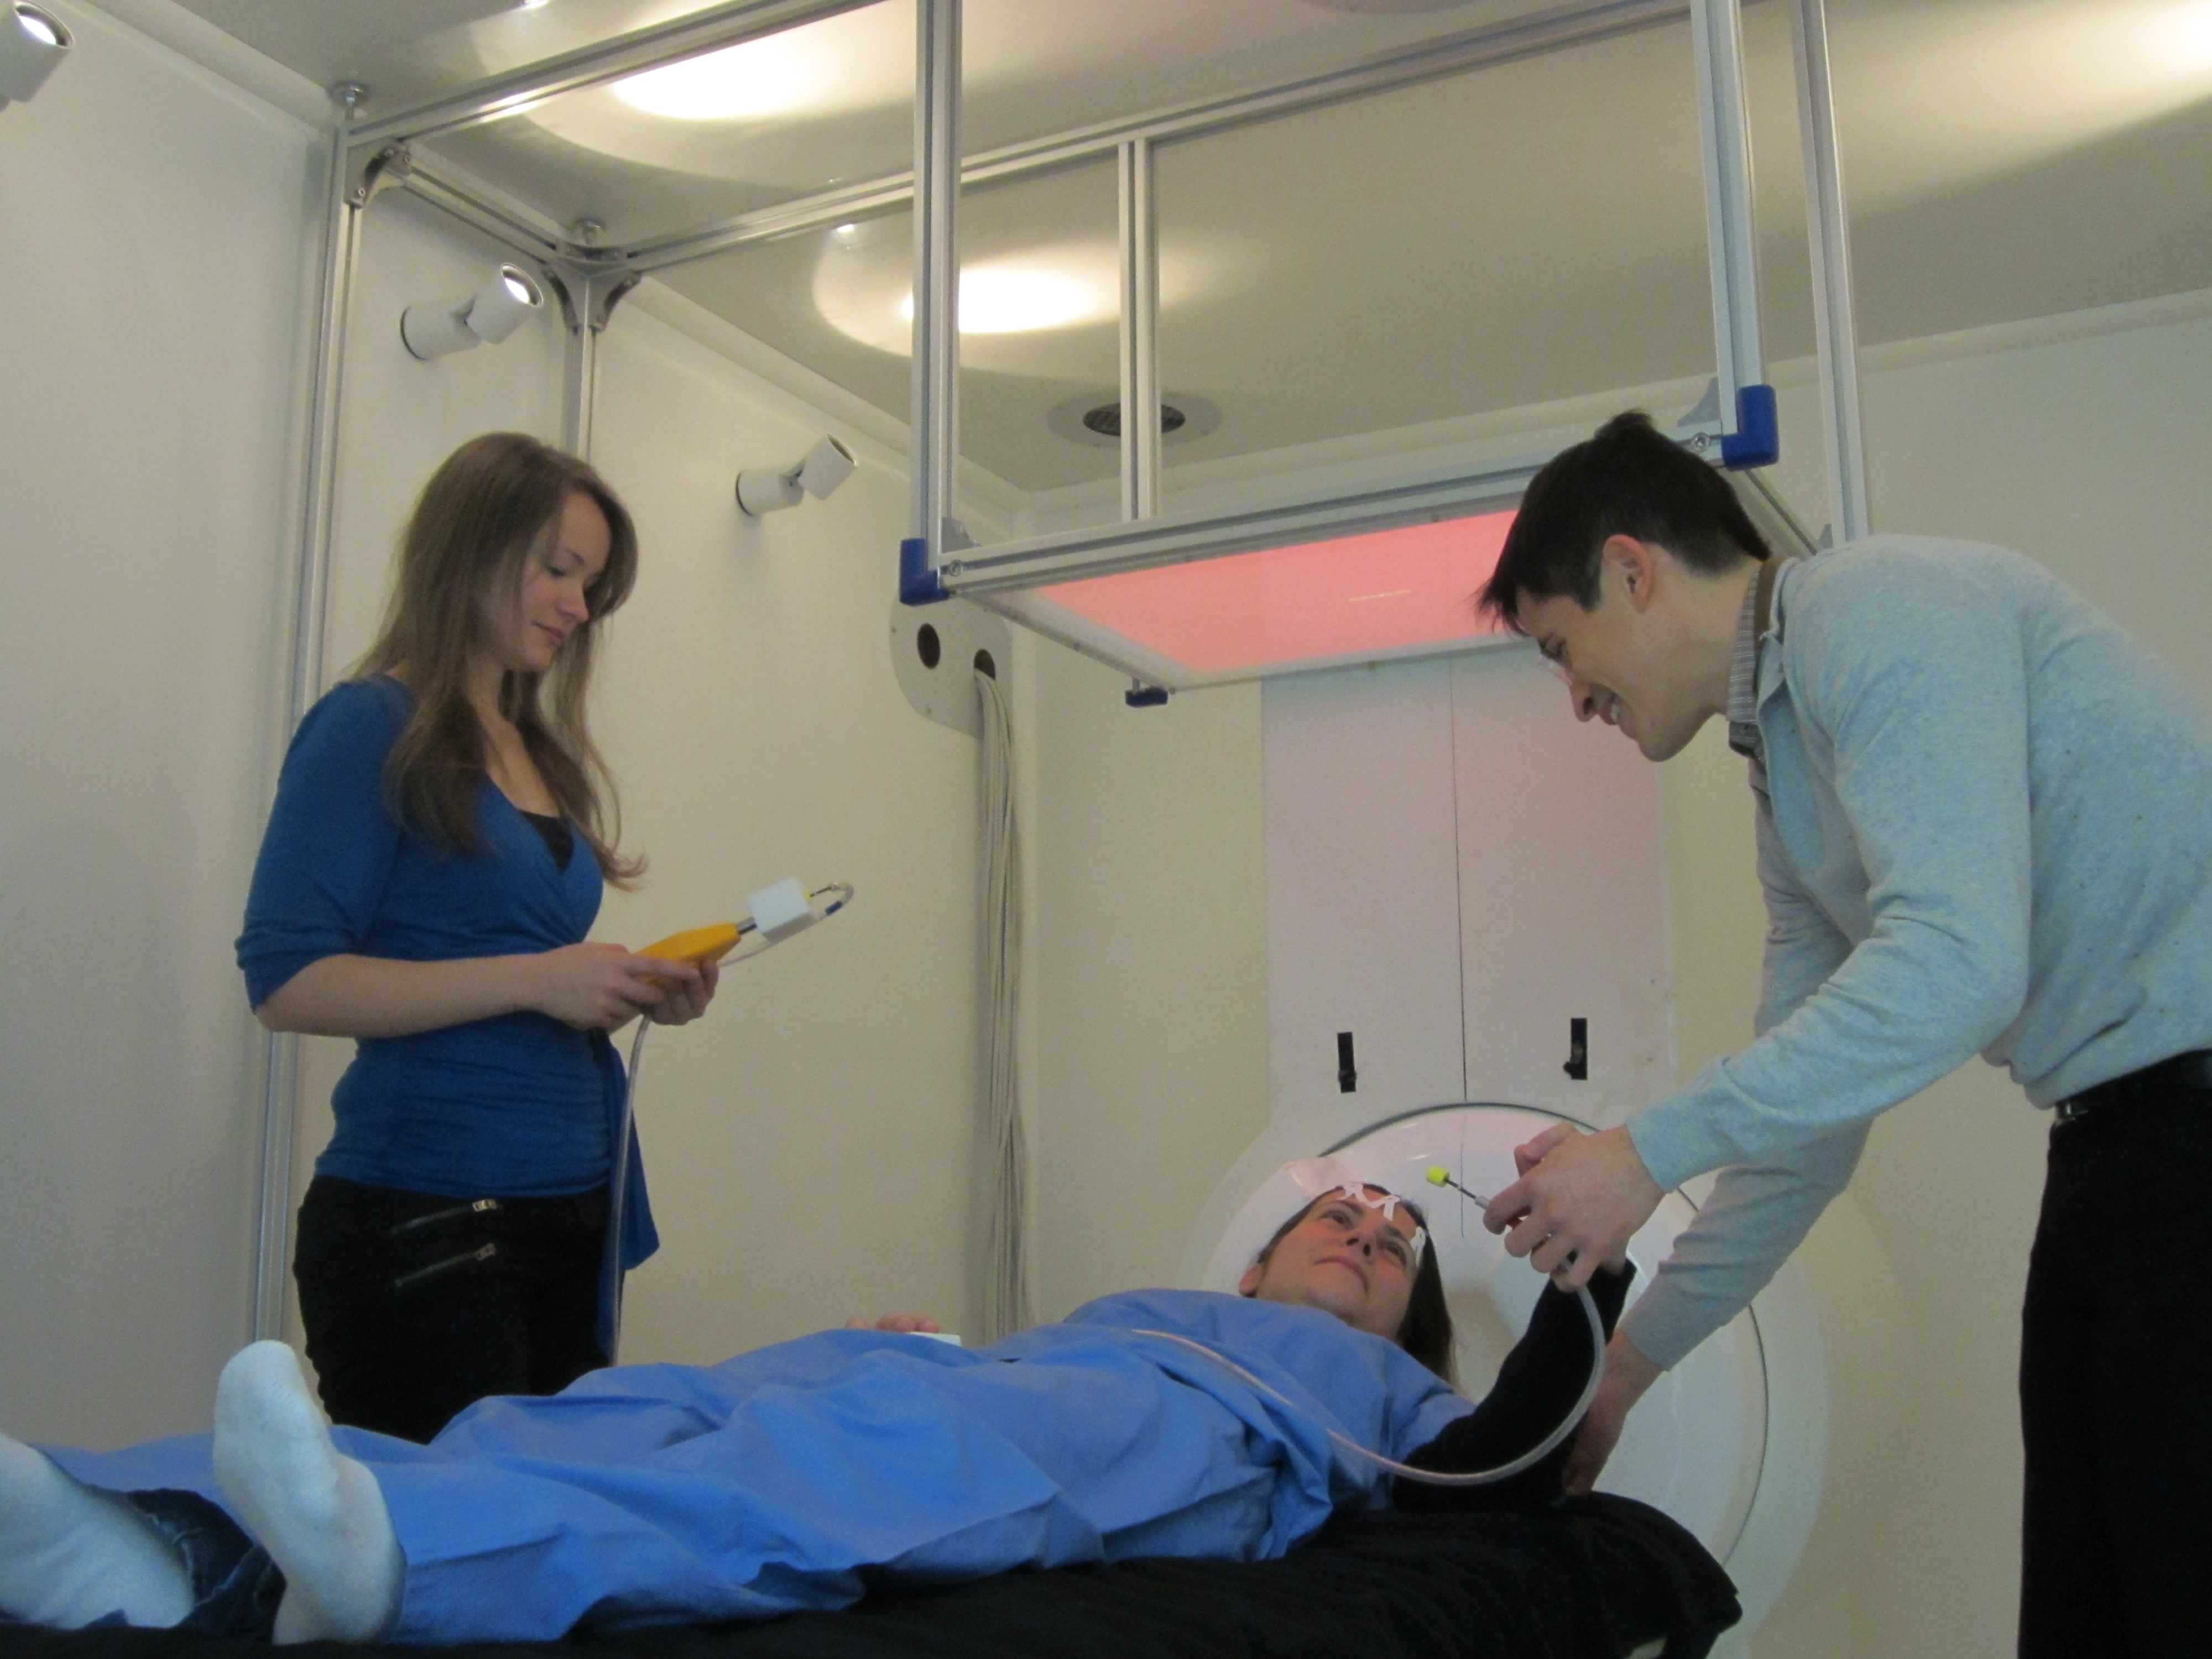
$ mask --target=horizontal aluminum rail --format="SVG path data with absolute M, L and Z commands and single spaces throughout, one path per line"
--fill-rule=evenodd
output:
M 1538 454 L 1484 468 L 1438 470 L 1249 508 L 1175 514 L 1001 544 L 951 557 L 940 568 L 944 587 L 952 594 L 974 595 L 1220 556 L 1465 516 L 1515 502 L 1548 456 Z
M 1192 101 L 986 151 L 965 159 L 961 176 L 966 187 L 1048 172 L 1114 155 L 1125 143 L 1182 138 L 1562 49 L 1676 21 L 1690 15 L 1690 0 L 1583 0 L 1276 85 Z M 630 245 L 623 254 L 635 268 L 646 272 L 753 243 L 894 210 L 912 199 L 913 174 L 903 172 L 734 216 L 722 222 Z

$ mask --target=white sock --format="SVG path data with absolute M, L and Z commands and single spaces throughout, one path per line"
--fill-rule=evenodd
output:
M 135 1626 L 173 1626 L 190 1612 L 194 1601 L 181 1553 L 123 1498 L 77 1484 L 40 1452 L 0 1434 L 0 1611 L 33 1624 L 74 1630 L 118 1610 Z
M 279 1644 L 318 1640 L 372 1642 L 385 1635 L 398 1616 L 404 1564 L 381 1492 L 368 1468 L 338 1453 L 291 1349 L 281 1342 L 262 1340 L 240 1351 L 226 1366 L 218 1382 L 213 1457 L 222 1491 L 285 1576 L 287 1589 L 276 1615 L 274 1639 Z

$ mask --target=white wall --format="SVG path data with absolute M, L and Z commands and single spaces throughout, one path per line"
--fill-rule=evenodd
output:
M 204 1425 L 216 1369 L 250 1330 L 259 1043 L 231 957 L 273 757 L 293 549 L 295 412 L 301 407 L 301 299 L 313 251 L 312 131 L 96 11 L 62 0 L 77 47 L 35 101 L 0 111 L 0 499 L 9 599 L 0 617 L 0 1421 L 17 1435 L 106 1443 Z
M 600 729 L 624 792 L 625 838 L 653 860 L 642 892 L 610 897 L 598 934 L 637 945 L 697 922 L 739 917 L 744 896 L 786 875 L 857 886 L 849 911 L 727 976 L 720 1003 L 701 1025 L 653 1034 L 637 1108 L 665 1249 L 632 1279 L 624 1356 L 707 1361 L 862 1313 L 900 1307 L 936 1313 L 950 1329 L 976 1329 L 970 1279 L 975 1086 L 977 743 L 914 712 L 894 680 L 888 629 L 907 489 L 890 457 L 838 418 L 775 388 L 659 319 L 707 325 L 665 292 L 656 316 L 631 301 L 606 336 L 597 460 L 636 510 L 646 558 L 638 593 L 611 624 Z M 789 464 L 827 429 L 858 452 L 862 468 L 835 496 L 759 520 L 740 514 L 732 490 L 740 465 Z
M 1127 679 L 1057 647 L 1036 653 L 1036 700 L 1024 757 L 1036 781 L 1030 845 L 1037 894 L 1033 921 L 1039 1316 L 1054 1319 L 1088 1297 L 1134 1285 L 1172 1284 L 1192 1223 L 1223 1172 L 1267 1122 L 1268 1095 L 1264 836 L 1259 687 L 1233 687 L 1175 698 L 1165 708 L 1128 709 L 1121 700 Z

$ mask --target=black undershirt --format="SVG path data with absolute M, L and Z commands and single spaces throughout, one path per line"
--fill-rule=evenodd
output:
M 565 870 L 574 850 L 574 833 L 567 820 L 558 814 L 548 815 L 523 811 L 521 815 L 542 837 L 558 869 Z

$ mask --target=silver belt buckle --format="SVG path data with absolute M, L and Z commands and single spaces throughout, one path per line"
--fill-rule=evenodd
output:
M 2075 1121 L 2087 1115 L 2092 1109 L 2089 1103 L 2076 1097 L 2069 1097 L 2054 1103 L 2052 1109 L 2055 1124 L 2061 1125 Z

